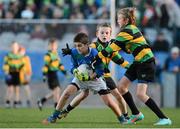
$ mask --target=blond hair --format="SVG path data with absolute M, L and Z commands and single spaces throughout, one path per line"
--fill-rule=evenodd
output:
M 98 24 L 96 30 L 97 31 L 99 31 L 99 28 L 102 27 L 107 27 L 111 29 L 112 29 L 110 24 L 108 23 L 101 23 L 103 24 Z
M 128 8 L 123 8 L 118 11 L 118 15 L 121 15 L 119 14 L 123 15 L 123 17 L 128 19 L 129 20 L 129 24 L 131 24 L 135 25 L 136 23 L 135 10 L 137 9 L 134 7 L 126 7 Z

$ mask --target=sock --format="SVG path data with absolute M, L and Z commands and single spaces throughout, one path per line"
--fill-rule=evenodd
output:
M 44 96 L 41 100 L 42 104 L 46 102 L 47 100 Z
M 55 102 L 54 105 L 55 109 L 57 105 L 57 102 Z
M 66 108 L 66 111 L 69 112 L 73 109 L 75 108 L 73 107 L 69 104 Z
M 13 103 L 13 107 L 16 108 L 17 104 L 17 101 L 14 101 Z
M 16 101 L 14 101 L 14 105 L 15 105 L 19 102 Z
M 131 93 L 129 91 L 123 95 L 123 97 L 126 102 L 131 110 L 132 114 L 135 115 L 139 114 L 140 113 L 135 104 L 132 97 Z
M 128 117 L 128 111 L 127 113 L 123 113 L 123 114 L 125 118 Z
M 10 101 L 8 100 L 6 100 L 6 104 L 10 104 Z
M 154 101 L 154 100 L 150 98 L 144 103 L 159 117 L 160 118 L 167 118 L 160 109 Z

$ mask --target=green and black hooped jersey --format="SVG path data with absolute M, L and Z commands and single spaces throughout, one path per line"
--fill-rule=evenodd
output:
M 19 72 L 23 67 L 25 63 L 23 59 L 23 56 L 22 56 L 18 54 L 14 54 L 11 52 L 9 52 L 4 58 L 4 62 L 3 69 L 6 74 L 9 74 L 11 72 Z
M 63 74 L 66 74 L 66 72 L 63 65 L 62 64 L 60 60 L 59 56 L 57 52 L 48 51 L 45 55 L 44 57 L 44 61 L 45 65 L 44 65 L 42 70 L 43 72 L 43 74 L 47 74 L 48 71 L 56 71 L 60 70 Z
M 134 25 L 128 25 L 124 27 L 117 36 L 115 40 L 109 46 L 105 48 L 106 49 L 98 54 L 98 55 L 100 58 L 107 57 L 109 54 L 115 52 L 113 51 L 118 51 L 122 49 L 124 51 L 133 55 L 134 57 L 135 62 L 139 62 L 141 63 L 154 58 L 154 56 L 149 45 L 147 43 L 145 39 L 139 29 Z
M 106 57 L 102 58 L 102 61 L 104 65 L 105 70 L 104 68 L 104 77 L 109 77 L 111 76 L 109 68 L 109 64 L 111 60 L 117 64 L 123 66 L 121 67 L 126 67 L 129 63 L 123 59 L 123 58 L 119 53 L 117 50 L 116 52 L 114 52 L 108 57 Z M 94 42 L 90 44 L 90 47 L 95 48 L 99 51 L 97 52 L 101 52 L 104 48 L 109 46 L 111 44 L 106 44 L 106 46 L 103 46 L 102 43 L 101 44 L 99 40 L 96 41 L 98 42 Z

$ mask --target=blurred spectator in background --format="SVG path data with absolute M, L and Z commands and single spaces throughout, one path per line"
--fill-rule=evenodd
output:
M 27 5 L 25 9 L 21 12 L 21 18 L 30 19 L 34 18 L 34 14 L 35 15 L 33 10 L 35 9 L 35 5 L 32 3 L 31 3 Z
M 76 19 L 108 19 L 109 17 L 109 10 L 110 4 L 107 4 L 109 0 L 65 0 L 67 1 L 59 0 L 22 0 L 0 0 L 0 17 L 5 18 L 6 18 L 7 13 L 11 13 L 12 17 L 15 18 L 28 18 L 33 19 L 37 18 L 50 19 Z
M 48 30 L 47 32 L 47 36 L 50 37 L 58 37 L 56 38 L 61 39 L 66 32 L 67 34 L 66 30 L 66 26 L 64 24 L 60 24 L 54 23 L 52 24 L 47 24 L 46 29 L 47 30 Z
M 31 33 L 31 38 L 34 38 L 45 39 L 47 35 L 46 34 L 46 29 L 42 26 L 44 25 L 35 25 L 34 28 L 34 32 Z
M 42 19 L 47 19 L 52 18 L 53 14 L 53 12 L 51 8 L 51 5 L 49 3 L 45 3 L 43 4 L 42 5 L 42 6 L 40 10 L 39 11 L 39 16 L 38 17 Z
M 161 75 L 164 65 L 165 59 L 162 59 L 162 57 L 165 58 L 165 54 L 167 57 L 169 50 L 169 43 L 166 39 L 163 32 L 161 32 L 157 35 L 156 39 L 153 44 L 152 49 L 154 51 L 156 64 L 156 78 L 158 82 L 161 82 Z
M 168 28 L 169 20 L 170 19 L 169 16 L 167 8 L 167 5 L 162 1 L 158 1 L 156 8 L 158 17 L 159 17 L 159 24 L 161 28 Z
M 171 50 L 170 55 L 169 59 L 168 57 L 165 63 L 165 70 L 169 72 L 179 73 L 180 71 L 180 52 L 179 54 L 180 51 L 178 47 L 173 47 Z
M 178 45 L 179 47 L 180 41 L 180 15 L 179 11 L 180 13 L 180 8 L 177 3 L 173 0 L 165 0 L 165 2 L 167 6 L 168 12 L 170 19 L 169 23 L 169 27 L 174 28 L 174 39 L 173 37 L 174 41 L 174 45 Z
M 156 12 L 154 6 L 154 0 L 149 0 L 145 1 L 144 7 L 145 5 L 145 10 L 142 21 L 142 25 L 145 27 L 152 27 L 156 24 L 154 24 L 156 21 Z
M 88 29 L 87 26 L 83 25 L 82 25 L 78 28 L 78 32 L 76 33 L 82 32 L 88 35 L 89 35 Z
M 5 18 L 8 19 L 13 19 L 14 18 L 14 14 L 10 11 L 7 11 L 5 14 Z
M 156 52 L 168 52 L 169 50 L 169 42 L 166 40 L 164 35 L 163 32 L 160 32 L 157 36 L 155 41 L 154 42 L 152 48 L 153 46 L 153 51 Z

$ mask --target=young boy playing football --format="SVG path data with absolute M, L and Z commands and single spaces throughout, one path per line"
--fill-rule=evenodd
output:
M 49 88 L 52 92 L 48 94 L 44 97 L 37 101 L 38 106 L 41 111 L 42 109 L 42 107 L 45 102 L 52 97 L 53 97 L 54 101 L 54 106 L 56 107 L 58 100 L 60 96 L 61 89 L 60 88 L 60 84 L 58 78 L 57 72 L 60 70 L 64 75 L 67 75 L 67 73 L 65 69 L 64 68 L 63 64 L 62 64 L 59 56 L 57 51 L 58 45 L 58 40 L 54 38 L 51 38 L 48 45 L 49 49 L 47 53 L 45 54 L 44 59 L 44 65 L 42 70 L 43 74 L 43 81 L 45 82 L 47 81 Z
M 70 85 L 67 86 L 67 87 L 62 94 L 59 100 L 55 110 L 52 115 L 43 121 L 43 123 L 47 124 L 48 123 L 52 123 L 56 122 L 61 112 L 69 97 L 75 93 L 80 89 L 84 92 L 89 92 L 89 90 L 93 91 L 94 93 L 98 93 L 106 105 L 111 108 L 116 115 L 120 123 L 125 124 L 127 123 L 127 121 L 124 116 L 123 116 L 119 107 L 115 102 L 110 95 L 105 83 L 102 78 L 104 71 L 103 63 L 102 63 L 101 59 L 96 61 L 93 65 L 94 72 L 91 74 L 87 76 L 79 73 L 78 68 L 81 64 L 86 64 L 92 67 L 92 61 L 97 54 L 99 52 L 95 49 L 89 47 L 89 43 L 88 36 L 84 33 L 78 33 L 74 38 L 74 42 L 75 48 L 73 48 L 71 52 L 72 62 L 72 67 L 71 71 L 74 75 L 75 76 Z
M 124 60 L 118 52 L 119 51 L 112 53 L 110 57 L 106 58 L 106 57 L 102 59 L 102 60 L 104 67 L 104 74 L 103 76 L 105 80 L 107 86 L 110 90 L 111 94 L 115 97 L 118 103 L 120 108 L 122 111 L 124 116 L 126 117 L 128 116 L 127 111 L 126 104 L 123 98 L 118 90 L 114 81 L 111 76 L 111 74 L 109 68 L 109 64 L 111 60 L 117 64 L 122 65 L 120 66 L 124 67 L 128 66 L 128 62 Z M 112 30 L 110 25 L 107 23 L 102 23 L 104 24 L 99 24 L 97 27 L 96 35 L 97 37 L 97 41 L 90 44 L 91 49 L 92 48 L 96 48 L 98 51 L 98 52 L 105 48 L 106 47 L 110 45 L 108 42 L 110 41 L 111 35 Z M 80 104 L 80 102 L 84 100 L 88 95 L 88 92 L 82 92 L 76 96 L 61 114 L 59 118 L 64 117 L 73 109 Z M 69 54 L 71 53 L 64 53 L 64 55 Z M 67 49 L 66 47 L 64 50 Z

